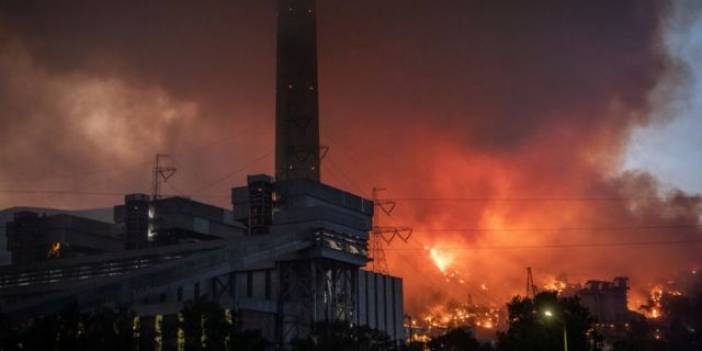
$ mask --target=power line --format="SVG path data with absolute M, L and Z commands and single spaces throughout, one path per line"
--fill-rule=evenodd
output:
M 469 228 L 437 228 L 415 229 L 413 233 L 470 232 L 548 232 L 571 231 L 635 231 L 658 230 L 681 229 L 693 229 L 702 228 L 702 224 L 697 224 L 693 225 L 648 225 L 626 226 L 605 226 L 583 227 L 563 227 L 541 228 Z M 130 191 L 118 192 L 83 191 L 71 190 L 27 190 L 29 189 L 16 190 L 0 189 L 0 193 L 13 194 L 44 195 L 56 195 L 89 196 L 121 197 L 131 192 Z M 218 198 L 223 198 L 230 195 L 223 195 L 207 193 L 191 193 L 187 195 L 196 196 Z M 183 196 L 184 193 L 175 188 L 176 196 Z M 172 196 L 175 194 L 163 194 L 166 196 Z
M 88 179 L 96 179 L 93 177 L 97 175 L 104 176 L 104 179 L 113 179 L 118 175 L 134 172 L 137 166 L 141 167 L 152 162 L 152 160 L 148 160 L 146 161 L 140 162 L 131 166 L 132 168 L 111 169 L 97 170 L 84 170 L 75 172 L 52 174 L 50 178 L 45 178 L 40 181 L 45 182 L 53 182 L 58 180 L 71 179 L 79 179 L 83 180 Z M 4 181 L 0 185 L 1 186 L 15 186 L 19 184 L 25 185 L 29 183 L 37 183 L 37 180 L 31 179 L 26 180 Z M 0 193 L 10 193 L 10 191 L 0 191 Z M 25 193 L 28 191 L 19 191 Z
M 200 187 L 195 191 L 196 193 L 210 188 L 244 171 L 254 164 L 264 159 L 269 157 L 274 151 L 270 151 L 248 162 L 242 167 L 231 172 L 226 174 L 223 176 Z
M 337 186 L 357 194 L 361 194 L 357 185 L 346 176 L 343 171 L 336 169 L 332 164 L 328 162 L 321 163 L 324 171 L 325 169 L 325 175 L 328 174 L 330 175 L 332 179 L 337 181 Z
M 418 229 L 414 232 L 421 233 L 452 232 L 547 232 L 570 231 L 625 231 L 648 230 L 673 229 L 685 229 L 702 228 L 702 225 L 651 225 L 629 226 L 607 226 L 585 227 L 564 227 L 542 228 L 440 228 Z
M 629 201 L 659 201 L 664 199 L 653 197 L 630 198 L 620 197 L 544 197 L 522 198 L 489 198 L 491 197 L 459 198 L 403 197 L 397 198 L 393 197 L 393 201 L 400 202 L 476 202 L 535 202 L 542 201 L 546 202 L 551 201 L 557 202 L 618 201 L 624 202 Z M 35 194 L 41 195 L 46 194 L 94 195 L 121 195 L 124 193 L 83 191 L 57 190 L 0 190 L 0 193 Z M 253 164 L 268 157 L 272 152 L 266 154 L 252 160 L 243 167 L 225 175 L 218 179 L 201 187 L 198 191 L 204 190 L 245 170 Z M 331 164 L 329 170 L 357 190 L 361 190 L 359 184 L 350 179 L 346 173 L 333 164 Z M 193 193 L 192 195 L 211 197 L 225 197 L 228 195 Z M 87 173 L 88 174 L 95 174 L 103 172 Z M 457 231 L 463 231 L 462 228 Z
M 106 192 L 84 191 L 77 191 L 55 190 L 0 190 L 0 193 L 11 194 L 18 194 L 41 195 L 66 195 L 89 196 L 123 196 L 130 192 Z
M 527 245 L 521 245 L 513 246 L 509 245 L 501 246 L 476 246 L 434 247 L 438 250 L 464 250 L 468 251 L 491 250 L 515 250 L 538 249 L 559 249 L 582 248 L 597 248 L 620 247 L 643 247 L 673 245 L 694 244 L 702 243 L 702 238 L 700 239 L 689 239 L 669 240 L 647 241 L 615 242 L 609 243 L 584 243 L 562 244 Z M 395 251 L 411 251 L 426 250 L 426 248 L 410 247 L 408 248 L 387 248 L 384 250 Z
M 524 197 L 506 198 L 484 197 L 401 197 L 393 198 L 397 201 L 408 202 L 619 202 L 642 201 L 663 201 L 664 199 L 657 197 L 589 197 L 585 196 L 581 197 L 578 196 L 574 197 Z

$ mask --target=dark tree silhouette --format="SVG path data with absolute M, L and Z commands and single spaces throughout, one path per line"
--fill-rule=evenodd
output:
M 434 338 L 427 343 L 428 349 L 431 351 L 475 351 L 488 350 L 490 349 L 488 345 L 482 346 L 474 336 L 472 329 L 465 327 L 467 328 L 458 328 L 452 329 L 440 336 Z
M 613 341 L 613 351 L 664 351 L 668 349 L 662 340 L 656 340 L 654 337 L 654 331 L 643 316 L 633 320 L 629 323 L 629 327 L 624 338 Z
M 134 349 L 135 343 L 133 338 L 132 321 L 134 316 L 125 310 L 120 310 L 116 311 L 108 308 L 101 308 L 90 314 L 83 316 L 82 320 L 84 336 L 84 345 L 86 350 L 102 350 L 109 351 L 130 350 Z
M 536 295 L 534 299 L 516 297 L 508 304 L 509 328 L 507 332 L 498 334 L 499 350 L 504 351 L 563 351 L 563 329 L 565 324 L 567 331 L 569 351 L 578 351 L 599 350 L 600 346 L 597 337 L 592 333 L 593 319 L 588 310 L 580 304 L 578 298 L 559 298 L 555 293 L 546 292 Z M 547 318 L 544 314 L 547 309 L 551 312 L 552 318 Z
M 307 338 L 294 340 L 292 342 L 292 351 L 299 351 L 332 350 L 335 351 L 391 351 L 397 349 L 395 343 L 384 333 L 369 328 L 364 326 L 352 326 L 345 322 L 331 322 L 329 323 L 321 323 L 314 325 L 313 330 Z
M 702 345 L 699 333 L 702 332 L 700 322 L 700 314 L 702 311 L 702 296 L 691 298 L 687 296 L 664 294 L 662 298 L 661 303 L 665 312 L 664 321 L 667 326 L 665 334 L 665 341 L 669 344 L 669 349 L 679 351 L 698 351 L 702 349 Z
M 233 316 L 227 317 L 226 312 L 221 306 L 213 302 L 200 299 L 187 302 L 181 312 L 183 318 L 180 324 L 185 333 L 185 350 L 218 351 L 222 350 L 263 351 L 271 344 L 257 331 L 247 331 L 242 329 Z
M 400 350 L 403 351 L 425 351 L 426 349 L 426 343 L 422 342 L 415 341 L 401 345 Z
M 155 340 L 149 339 L 138 340 L 134 338 L 133 325 L 134 315 L 124 310 L 117 311 L 110 309 L 102 308 L 90 313 L 81 313 L 73 306 L 69 306 L 60 313 L 40 317 L 20 323 L 8 321 L 0 316 L 0 351 L 29 350 L 74 351 L 88 350 L 125 351 L 138 349 L 138 343 L 149 348 L 155 345 Z M 193 302 L 187 302 L 181 312 L 182 321 L 166 324 L 164 319 L 162 330 L 164 350 L 176 349 L 177 328 L 182 328 L 185 333 L 185 350 L 222 351 L 227 350 L 260 351 L 266 350 L 271 344 L 258 332 L 241 330 L 236 323 L 234 318 L 229 315 L 217 304 L 201 300 Z
M 642 317 L 631 322 L 624 338 L 617 340 L 613 343 L 614 351 L 693 351 L 702 350 L 702 337 L 700 332 L 702 328 L 702 294 L 694 298 L 669 294 L 665 293 L 662 298 L 661 302 L 664 313 L 661 319 L 654 321 L 648 321 Z

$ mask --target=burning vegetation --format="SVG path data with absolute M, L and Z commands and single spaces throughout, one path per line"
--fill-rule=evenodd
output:
M 59 258 L 61 255 L 61 251 L 62 253 L 63 246 L 61 242 L 56 242 L 51 244 L 47 253 L 47 258 L 51 259 L 54 258 Z
M 429 1 L 401 7 L 391 2 L 372 2 L 370 6 L 329 6 L 330 15 L 364 19 L 368 25 L 358 26 L 356 20 L 330 21 L 329 32 L 354 33 L 354 40 L 324 40 L 319 62 L 342 62 L 325 66 L 320 85 L 325 86 L 323 139 L 333 150 L 323 162 L 323 181 L 368 197 L 373 185 L 389 186 L 388 197 L 398 199 L 392 222 L 416 229 L 409 243 L 394 242 L 386 251 L 390 273 L 403 277 L 408 311 L 417 316 L 431 316 L 431 306 L 448 306 L 451 301 L 465 301 L 468 294 L 481 297 L 480 306 L 498 306 L 523 292 L 523 268 L 529 266 L 548 274 L 566 271 L 578 281 L 621 274 L 631 277 L 639 307 L 649 297 L 639 292 L 650 281 L 666 281 L 673 271 L 699 263 L 702 198 L 666 186 L 648 173 L 622 168 L 627 146 L 635 129 L 669 118 L 664 102 L 671 84 L 684 87 L 686 82 L 677 80 L 682 69 L 661 42 L 671 8 L 662 1 L 642 0 L 592 7 L 587 1 L 576 4 L 561 2 L 530 6 L 526 17 L 522 8 L 465 1 L 452 10 Z M 31 184 L 38 189 L 78 189 L 84 192 L 109 192 L 143 187 L 144 149 L 187 151 L 192 144 L 197 151 L 182 156 L 184 183 L 176 185 L 184 193 L 229 208 L 229 198 L 208 196 L 228 193 L 234 180 L 223 181 L 202 194 L 203 174 L 214 179 L 230 173 L 227 164 L 250 165 L 253 150 L 268 148 L 274 130 L 260 119 L 273 113 L 266 102 L 273 87 L 260 78 L 270 74 L 264 55 L 275 56 L 266 43 L 258 47 L 246 38 L 226 39 L 213 52 L 201 52 L 202 40 L 222 37 L 217 25 L 193 25 L 195 41 L 163 42 L 159 32 L 136 36 L 109 26 L 124 22 L 92 17 L 106 13 L 75 3 L 67 13 L 71 18 L 37 16 L 11 8 L 3 27 L 20 44 L 0 49 L 0 74 L 12 78 L 0 81 L 0 105 L 18 113 L 3 115 L 3 165 L 0 181 Z M 4 205 L 35 201 L 37 205 L 69 207 L 110 205 L 112 200 L 71 194 L 59 197 L 3 194 Z M 257 16 L 228 18 L 248 11 L 220 11 L 222 23 L 245 26 L 235 33 L 251 34 L 250 28 L 271 28 L 267 14 L 274 11 L 262 5 Z M 161 55 L 142 55 L 144 47 L 186 52 L 165 65 Z M 477 312 L 445 307 L 432 321 L 451 320 Z M 198 11 L 185 9 L 151 14 L 169 22 Z M 558 292 L 567 290 L 562 280 L 537 284 Z M 47 173 L 72 174 L 71 169 L 85 170 L 80 177 L 46 177 Z M 212 140 L 236 140 L 242 147 L 232 148 L 214 144 Z M 387 32 L 385 13 L 395 13 L 394 30 Z M 231 65 L 230 53 L 258 53 L 242 56 L 241 64 Z M 37 87 L 27 99 L 25 85 L 15 82 L 33 82 Z M 123 173 L 107 182 L 104 173 L 123 168 Z M 130 19 L 135 14 L 119 10 L 110 14 Z M 662 314 L 653 297 L 651 316 Z M 49 250 L 48 255 L 61 254 L 61 243 Z M 52 137 L 23 131 L 53 131 Z M 253 172 L 270 172 L 260 162 Z M 417 25 L 416 19 L 441 21 Z M 43 28 L 59 28 L 59 32 L 42 33 Z M 417 40 L 398 40 L 398 33 Z M 596 23 L 585 27 L 563 23 Z M 84 27 L 95 29 L 86 36 Z

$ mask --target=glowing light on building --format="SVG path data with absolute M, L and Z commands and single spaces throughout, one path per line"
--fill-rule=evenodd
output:
M 52 244 L 51 244 L 48 252 L 47 253 L 47 257 L 50 258 L 56 258 L 60 257 L 61 254 L 62 246 L 61 242 L 56 242 Z

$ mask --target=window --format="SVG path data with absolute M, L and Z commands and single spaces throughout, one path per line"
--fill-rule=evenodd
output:
M 253 297 L 253 272 L 251 271 L 247 271 L 246 274 L 246 296 L 249 297 Z
M 266 270 L 265 273 L 265 298 L 268 300 L 272 299 L 271 298 L 272 293 L 271 284 L 271 272 L 270 270 Z

